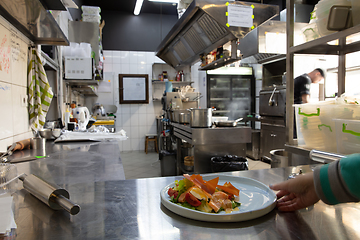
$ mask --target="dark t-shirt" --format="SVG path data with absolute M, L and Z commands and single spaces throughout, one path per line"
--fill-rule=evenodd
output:
M 294 79 L 294 103 L 297 104 L 302 104 L 302 96 L 303 94 L 307 94 L 310 95 L 310 88 L 311 80 L 307 73 L 299 76 Z

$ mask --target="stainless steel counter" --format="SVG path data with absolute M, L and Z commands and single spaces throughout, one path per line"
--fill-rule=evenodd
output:
M 64 211 L 54 211 L 22 189 L 14 193 L 14 211 L 17 228 L 14 232 L 14 239 L 40 240 L 45 239 L 132 239 L 197 239 L 314 239 L 360 239 L 360 205 L 352 203 L 333 206 L 328 206 L 321 202 L 307 209 L 290 213 L 282 213 L 275 210 L 260 218 L 244 222 L 230 223 L 210 223 L 197 221 L 181 217 L 167 210 L 160 202 L 160 190 L 168 184 L 181 177 L 174 177 L 152 178 L 132 180 L 121 180 L 122 169 L 116 143 L 107 142 L 91 146 L 78 144 L 79 147 L 68 150 L 54 151 L 49 158 L 26 163 L 17 164 L 19 170 L 40 175 L 47 180 L 52 180 L 69 191 L 71 199 L 82 207 L 78 215 L 72 216 Z M 233 172 L 225 173 L 234 176 L 250 177 L 267 184 L 283 181 L 293 172 L 298 172 L 300 167 Z M 301 166 L 304 172 L 311 171 L 312 166 Z

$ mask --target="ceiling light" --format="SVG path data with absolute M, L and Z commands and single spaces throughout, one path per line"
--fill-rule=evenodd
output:
M 155 2 L 170 3 L 179 3 L 179 0 L 149 0 L 147 1 Z
M 144 0 L 137 0 L 136 3 L 134 11 L 134 15 L 139 15 L 140 11 L 142 7 L 142 5 Z

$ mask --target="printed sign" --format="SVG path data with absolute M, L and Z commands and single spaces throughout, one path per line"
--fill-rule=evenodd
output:
M 236 4 L 229 4 L 228 7 L 228 15 L 227 13 L 228 20 L 228 24 L 229 26 L 240 27 L 246 27 L 251 28 L 253 25 L 253 9 L 251 6 L 247 6 Z

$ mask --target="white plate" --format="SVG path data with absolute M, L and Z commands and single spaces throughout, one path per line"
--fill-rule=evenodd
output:
M 219 176 L 219 185 L 222 185 L 226 182 L 231 182 L 234 186 L 240 190 L 240 198 L 241 206 L 239 207 L 239 211 L 234 211 L 231 213 L 225 213 L 225 211 L 216 214 L 214 213 L 207 213 L 182 207 L 169 201 L 170 199 L 167 193 L 169 188 L 175 186 L 175 183 L 172 183 L 163 188 L 160 193 L 162 204 L 171 211 L 177 214 L 191 219 L 210 222 L 233 222 L 244 221 L 260 217 L 272 211 L 276 205 L 276 194 L 264 184 L 258 181 L 249 178 L 220 175 L 204 176 L 203 180 L 210 180 Z

